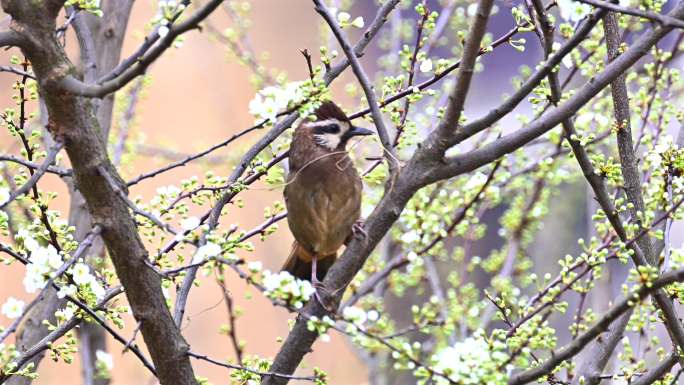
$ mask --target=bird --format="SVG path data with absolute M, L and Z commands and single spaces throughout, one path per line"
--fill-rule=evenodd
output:
M 322 287 L 321 282 L 336 259 L 338 250 L 355 235 L 364 236 L 365 232 L 360 222 L 362 191 L 362 181 L 349 156 L 346 147 L 349 140 L 355 136 L 364 136 L 374 134 L 371 130 L 353 125 L 341 108 L 332 101 L 325 101 L 317 108 L 312 116 L 315 120 L 303 120 L 295 130 L 292 139 L 289 152 L 289 167 L 284 194 L 287 211 L 288 224 L 294 239 L 291 252 L 282 269 L 300 279 L 310 281 L 314 287 Z

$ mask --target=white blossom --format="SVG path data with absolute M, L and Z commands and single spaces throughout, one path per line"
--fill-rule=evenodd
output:
M 351 24 L 353 26 L 360 29 L 364 27 L 365 23 L 363 17 L 359 16 L 354 19 Z
M 186 231 L 190 231 L 195 229 L 196 228 L 200 225 L 200 219 L 195 216 L 191 216 L 187 218 L 182 220 L 180 224 L 182 229 Z
M 160 38 L 163 38 L 168 35 L 169 31 L 169 27 L 165 25 L 160 25 L 157 31 L 157 32 Z
M 31 235 L 26 229 L 20 229 L 17 233 L 17 238 L 22 240 L 23 242 L 24 247 L 26 250 L 31 252 L 36 250 L 40 245 Z
M 362 325 L 367 320 L 367 315 L 365 311 L 357 307 L 349 306 L 343 309 L 343 316 L 345 320 L 353 322 L 357 324 Z
M 64 309 L 61 309 L 54 313 L 56 314 L 54 315 L 65 320 L 69 320 L 70 319 L 74 316 L 76 308 L 73 304 L 69 303 Z
M 302 304 L 311 298 L 315 291 L 310 282 L 302 280 L 296 278 L 286 271 L 282 271 L 278 273 L 273 273 L 269 271 L 264 271 L 264 278 L 262 283 L 265 289 L 265 293 L 269 298 L 285 300 L 289 302 L 296 307 L 298 302 Z
M 92 292 L 98 300 L 102 300 L 105 296 L 106 292 L 105 288 L 95 279 L 93 279 L 89 284 Z
M 473 2 L 467 7 L 467 11 L 466 12 L 469 17 L 471 17 L 475 15 L 477 11 L 478 5 L 478 3 L 477 2 Z
M 212 242 L 208 242 L 199 248 L 195 254 L 192 263 L 199 263 L 203 261 L 208 258 L 214 257 L 220 254 L 222 250 L 220 246 Z
M 432 71 L 433 67 L 433 64 L 431 59 L 426 59 L 421 62 L 419 67 L 420 71 L 424 73 Z
M 420 236 L 418 234 L 415 230 L 412 230 L 405 233 L 400 237 L 401 241 L 408 244 L 411 243 L 416 242 L 420 240 Z
M 72 296 L 76 295 L 77 291 L 77 287 L 74 285 L 69 284 L 71 285 L 65 285 L 61 287 L 57 294 L 58 298 L 64 298 L 67 296 Z
M 275 122 L 278 113 L 286 110 L 290 102 L 295 103 L 301 100 L 304 96 L 300 87 L 302 82 L 291 82 L 282 87 L 269 86 L 259 91 L 249 103 L 249 112 L 259 120 L 266 120 Z
M 379 318 L 379 313 L 375 310 L 370 310 L 367 314 L 367 319 L 370 321 L 374 322 L 378 320 Z
M 505 352 L 505 344 L 495 342 L 494 350 L 480 332 L 476 332 L 473 337 L 469 337 L 462 341 L 442 349 L 432 356 L 434 370 L 449 374 L 449 378 L 454 382 L 466 385 L 478 385 L 484 383 L 495 385 L 506 384 L 507 371 L 501 371 L 499 366 L 507 361 L 508 356 Z M 436 383 L 440 385 L 449 383 L 444 379 L 438 379 Z
M 351 15 L 349 13 L 345 12 L 341 12 L 337 14 L 337 19 L 339 23 L 340 24 L 344 24 L 348 22 L 351 19 Z
M 560 11 L 560 15 L 562 18 L 571 22 L 576 22 L 581 20 L 591 12 L 591 7 L 587 4 L 580 3 L 574 0 L 557 0 L 556 2 L 558 6 Z
M 257 272 L 261 270 L 263 266 L 262 262 L 260 261 L 251 261 L 247 263 L 247 269 L 253 272 Z
M 83 263 L 77 263 L 70 271 L 72 275 L 74 282 L 78 285 L 84 285 L 90 283 L 94 278 L 90 272 L 89 266 Z
M 483 173 L 479 172 L 476 172 L 469 177 L 463 188 L 465 190 L 472 190 L 476 188 L 479 188 L 485 184 L 488 177 Z
M 8 318 L 15 319 L 21 316 L 23 312 L 25 304 L 24 301 L 18 300 L 13 297 L 9 297 L 7 301 L 2 305 L 0 312 Z
M 157 188 L 156 191 L 157 195 L 165 196 L 173 198 L 177 197 L 180 193 L 181 191 L 178 187 L 173 185 L 168 185 L 170 186 L 162 186 Z
M 112 370 L 114 366 L 113 359 L 112 355 L 107 353 L 107 352 L 101 350 L 97 350 L 96 353 L 96 357 L 97 361 L 103 365 L 106 369 L 110 371 Z

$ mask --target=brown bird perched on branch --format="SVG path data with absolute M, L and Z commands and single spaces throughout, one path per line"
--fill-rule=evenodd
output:
M 347 141 L 354 136 L 373 134 L 371 130 L 353 126 L 343 111 L 334 102 L 325 102 L 315 111 L 315 121 L 305 120 L 295 129 L 289 153 L 289 170 L 284 195 L 288 213 L 288 223 L 295 240 L 290 254 L 282 269 L 301 279 L 310 280 L 314 286 L 318 285 L 334 262 L 340 247 L 348 241 L 353 234 L 365 234 L 359 223 L 361 204 L 362 182 L 346 150 Z

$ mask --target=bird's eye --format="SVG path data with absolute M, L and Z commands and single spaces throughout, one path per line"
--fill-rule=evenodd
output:
M 340 132 L 340 128 L 338 124 L 334 123 L 333 123 L 325 125 L 319 126 L 318 125 L 315 129 L 316 134 L 336 134 Z

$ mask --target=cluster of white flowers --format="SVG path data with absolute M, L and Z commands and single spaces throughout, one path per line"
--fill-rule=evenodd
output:
M 157 32 L 160 38 L 164 38 L 170 31 L 169 27 L 171 19 L 178 13 L 185 9 L 185 4 L 181 4 L 174 0 L 159 0 L 158 6 L 159 4 L 158 12 L 153 20 L 153 24 L 158 25 Z
M 21 229 L 17 234 L 17 239 L 22 241 L 25 249 L 29 252 L 29 258 L 30 263 L 26 266 L 26 274 L 23 280 L 25 290 L 29 293 L 34 293 L 44 288 L 50 277 L 54 276 L 56 271 L 64 264 L 64 259 L 52 245 L 45 246 L 41 246 L 25 229 Z M 98 300 L 103 298 L 106 292 L 104 287 L 100 284 L 87 265 L 83 263 L 77 263 L 67 271 L 72 277 L 76 285 L 71 284 L 62 286 L 58 293 L 58 298 L 63 298 L 67 296 L 74 296 L 77 292 L 77 286 L 87 288 L 93 293 Z
M 330 317 L 326 315 L 320 319 L 316 316 L 311 316 L 307 321 L 307 329 L 310 331 L 319 333 L 319 338 L 322 342 L 326 342 L 326 343 L 330 341 L 330 337 L 327 333 L 328 329 L 329 329 L 335 325 L 335 323 Z
M 63 264 L 63 258 L 51 244 L 46 247 L 41 246 L 29 233 L 26 229 L 20 229 L 17 234 L 17 239 L 22 241 L 25 249 L 29 252 L 29 259 L 30 263 L 26 266 L 26 274 L 23 281 L 25 289 L 28 293 L 34 293 L 45 286 L 50 275 Z
M 417 231 L 413 230 L 404 233 L 400 238 L 403 243 L 407 244 L 411 244 L 417 242 L 421 240 L 421 238 Z
M 211 242 L 207 242 L 207 243 L 199 248 L 196 252 L 193 258 L 192 263 L 200 263 L 206 260 L 206 259 L 218 256 L 222 251 L 221 247 L 215 243 Z
M 285 270 L 278 273 L 273 273 L 268 270 L 264 272 L 263 285 L 265 288 L 265 295 L 272 299 L 282 300 L 297 308 L 302 308 L 304 304 L 311 298 L 315 291 L 310 282 L 297 279 Z
M 481 331 L 463 341 L 444 348 L 433 355 L 434 369 L 448 375 L 453 382 L 466 385 L 474 385 L 486 383 L 492 385 L 505 384 L 507 377 L 506 370 L 501 370 L 499 366 L 507 361 L 508 356 L 505 352 L 505 346 L 504 342 L 495 341 L 493 347 L 486 341 Z M 448 380 L 436 378 L 436 384 L 447 384 Z
M 92 274 L 89 266 L 84 263 L 77 263 L 69 270 L 75 283 L 80 287 L 88 286 L 98 300 L 102 299 L 106 293 L 104 287 L 98 282 L 96 277 Z M 71 285 L 67 285 L 61 289 L 58 295 L 66 296 L 67 295 L 74 295 L 76 292 L 76 288 Z
M 560 16 L 564 19 L 571 22 L 577 22 L 581 20 L 589 14 L 590 14 L 592 9 L 590 5 L 579 2 L 575 0 L 557 0 L 556 2 L 559 8 Z M 630 4 L 630 0 L 620 0 L 619 3 L 620 6 L 628 7 Z
M 351 20 L 351 15 L 347 12 L 343 12 L 345 11 L 340 12 L 335 8 L 331 8 L 330 11 L 333 16 L 336 16 L 338 24 L 342 28 L 346 27 L 351 26 L 358 28 L 363 28 L 365 24 L 363 17 L 359 16 Z
M 249 111 L 258 121 L 267 120 L 271 122 L 275 122 L 278 113 L 286 110 L 290 103 L 299 103 L 304 97 L 304 93 L 301 86 L 304 82 L 291 82 L 282 87 L 270 86 L 259 91 L 249 103 Z
M 25 304 L 23 301 L 15 299 L 14 297 L 9 297 L 7 301 L 3 304 L 1 310 L 0 308 L 0 313 L 11 319 L 15 319 L 21 316 L 24 310 Z
M 343 309 L 343 317 L 345 321 L 351 322 L 361 327 L 367 321 L 374 322 L 378 320 L 380 315 L 376 310 L 371 310 L 367 312 L 360 308 L 353 306 L 349 306 Z
M 648 167 L 654 169 L 660 169 L 663 159 L 663 154 L 672 148 L 676 147 L 673 137 L 669 135 L 662 135 L 661 137 L 652 149 L 649 149 L 645 156 L 645 162 Z
M 72 303 L 68 303 L 63 309 L 60 309 L 55 312 L 55 316 L 60 320 L 65 321 L 70 319 L 74 316 L 77 309 L 76 305 Z

